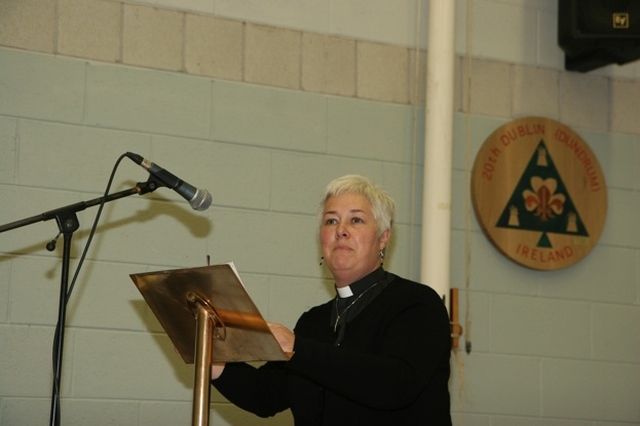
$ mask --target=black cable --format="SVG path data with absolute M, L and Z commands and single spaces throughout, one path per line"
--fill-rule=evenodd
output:
M 122 154 L 118 159 L 114 165 L 100 204 L 94 220 L 93 224 L 83 251 L 78 263 L 77 267 L 66 295 L 65 306 L 67 305 L 85 259 L 94 236 L 105 204 L 119 164 L 126 155 Z M 56 357 L 58 353 L 58 349 L 60 345 L 59 336 L 60 323 L 58 320 L 55 329 L 52 352 L 52 369 L 54 373 L 54 393 L 56 396 L 56 406 L 60 406 L 59 402 L 60 396 L 60 381 L 55 379 L 55 373 L 57 361 Z M 55 414 L 56 415 L 54 420 L 56 425 L 60 424 L 60 410 L 57 410 Z M 52 247 L 55 249 L 55 242 Z M 49 242 L 47 249 L 49 248 Z
M 126 154 L 122 154 L 118 159 L 114 165 L 104 193 L 103 198 L 100 204 L 84 249 L 70 285 L 67 295 L 67 304 L 71 295 L 83 263 L 87 254 L 88 250 L 96 231 L 99 220 L 105 204 L 106 204 L 108 195 L 118 167 L 122 159 L 126 157 Z

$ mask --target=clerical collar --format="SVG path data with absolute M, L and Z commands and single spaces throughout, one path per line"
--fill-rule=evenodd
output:
M 353 293 L 349 285 L 345 287 L 336 287 L 336 290 L 340 298 L 347 298 L 353 296 Z
M 339 298 L 343 299 L 351 297 L 360 294 L 371 286 L 380 281 L 384 278 L 385 274 L 384 268 L 380 267 L 368 275 L 353 283 L 347 286 L 341 287 L 336 286 L 336 290 Z

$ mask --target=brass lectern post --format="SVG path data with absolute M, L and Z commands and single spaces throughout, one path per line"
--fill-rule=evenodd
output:
M 214 324 L 207 307 L 198 303 L 196 314 L 196 328 L 195 369 L 194 388 L 192 412 L 192 426 L 207 426 L 209 423 L 210 401 L 211 362 L 212 358 L 212 340 Z

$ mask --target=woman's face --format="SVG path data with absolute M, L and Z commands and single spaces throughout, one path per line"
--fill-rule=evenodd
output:
M 378 237 L 378 229 L 371 205 L 364 195 L 346 193 L 330 197 L 325 204 L 320 229 L 320 239 L 324 261 L 334 277 L 337 286 L 342 287 L 350 284 L 363 277 L 379 267 L 381 263 L 379 252 L 385 247 L 389 239 L 390 231 L 386 230 L 382 235 Z

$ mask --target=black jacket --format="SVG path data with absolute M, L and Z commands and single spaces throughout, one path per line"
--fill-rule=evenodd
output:
M 450 326 L 446 308 L 436 292 L 429 287 L 389 274 L 390 282 L 358 315 L 345 325 L 346 329 L 340 346 L 334 345 L 337 335 L 330 323 L 333 301 L 313 308 L 301 316 L 295 328 L 296 337 L 293 357 L 287 362 L 269 362 L 257 369 L 242 363 L 228 363 L 220 378 L 211 383 L 234 404 L 263 417 L 271 416 L 290 407 L 297 426 L 326 425 L 383 425 L 387 426 L 416 425 L 451 426 L 448 384 L 450 369 Z

